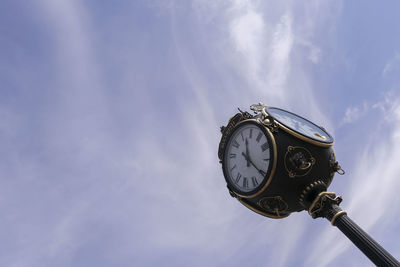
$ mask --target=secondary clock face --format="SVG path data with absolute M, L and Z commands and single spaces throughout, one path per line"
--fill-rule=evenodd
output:
M 287 111 L 281 109 L 275 108 L 267 108 L 267 113 L 279 122 L 288 128 L 304 136 L 316 141 L 329 144 L 329 143 L 333 143 L 333 138 L 324 130 L 320 127 L 309 121 L 297 115 Z
M 237 193 L 247 195 L 253 194 L 260 190 L 266 183 L 273 163 L 273 153 L 272 142 L 265 129 L 264 129 L 255 122 L 248 122 L 246 123 L 241 123 L 235 131 L 232 134 L 229 139 L 226 146 L 223 162 L 223 167 L 226 180 L 233 190 Z

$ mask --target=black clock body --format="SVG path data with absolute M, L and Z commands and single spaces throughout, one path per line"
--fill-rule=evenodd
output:
M 307 136 L 283 123 L 282 117 L 277 118 L 268 113 L 268 107 L 262 106 L 254 116 L 247 112 L 239 112 L 232 117 L 226 126 L 221 127 L 222 137 L 219 145 L 218 156 L 222 166 L 229 193 L 252 211 L 271 218 L 285 218 L 293 212 L 305 210 L 318 193 L 326 190 L 331 183 L 334 175 L 340 168 L 336 160 L 332 146 L 333 139 L 324 129 L 292 113 L 300 119 L 307 121 L 311 127 L 309 132 L 317 131 L 316 136 L 323 136 L 316 138 Z M 229 149 L 230 140 L 234 132 L 247 121 L 256 124 L 264 130 L 267 136 L 271 136 L 270 140 L 271 158 L 267 169 L 262 172 L 265 176 L 264 184 L 250 194 L 245 194 L 239 190 L 230 177 L 226 165 L 229 165 L 229 158 L 226 154 Z M 256 167 L 249 164 L 245 168 Z M 264 166 L 258 166 L 261 170 Z

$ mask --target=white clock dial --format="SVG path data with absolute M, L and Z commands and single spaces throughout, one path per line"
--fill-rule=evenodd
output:
M 297 115 L 287 111 L 281 109 L 275 108 L 268 108 L 267 111 L 269 114 L 279 122 L 290 129 L 295 131 L 307 137 L 320 142 L 327 143 L 332 143 L 333 139 L 328 133 L 318 126 L 311 122 Z
M 267 178 L 267 174 L 271 163 L 271 156 L 272 154 L 269 140 L 263 131 L 259 127 L 252 123 L 244 124 L 235 130 L 228 141 L 224 156 L 224 163 L 225 173 L 231 185 L 238 191 L 247 193 L 260 188 Z

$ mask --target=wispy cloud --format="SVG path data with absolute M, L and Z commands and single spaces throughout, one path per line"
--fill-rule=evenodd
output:
M 382 72 L 382 74 L 384 77 L 389 75 L 389 74 L 395 70 L 396 66 L 398 66 L 400 62 L 400 53 L 398 52 L 396 52 L 394 57 L 389 60 L 388 61 L 385 66 Z
M 262 13 L 258 11 L 257 6 L 248 4 L 244 8 L 240 4 L 239 8 L 236 6 L 230 11 L 238 14 L 230 20 L 230 32 L 235 50 L 239 52 L 239 61 L 243 63 L 238 65 L 240 70 L 249 81 L 251 86 L 250 90 L 257 90 L 255 92 L 264 92 L 275 98 L 281 99 L 285 97 L 285 88 L 290 68 L 289 62 L 293 44 L 293 35 L 291 27 L 292 21 L 292 16 L 287 13 L 282 15 L 279 21 L 275 24 L 265 24 Z
M 308 82 L 307 74 L 301 70 L 299 63 L 295 63 L 291 57 L 294 47 L 297 33 L 293 29 L 293 22 L 296 16 L 290 7 L 281 9 L 275 20 L 266 20 L 263 12 L 267 7 L 262 5 L 260 1 L 236 1 L 230 4 L 224 2 L 200 3 L 196 1 L 194 6 L 199 20 L 194 25 L 200 29 L 198 33 L 210 34 L 206 37 L 200 34 L 196 36 L 196 42 L 206 39 L 201 58 L 196 56 L 196 51 L 191 50 L 184 30 L 178 26 L 181 18 L 176 13 L 174 32 L 177 51 L 187 78 L 190 82 L 190 89 L 195 92 L 196 101 L 187 103 L 185 125 L 190 136 L 196 137 L 191 142 L 191 147 L 196 149 L 196 158 L 203 158 L 202 162 L 215 169 L 209 170 L 193 167 L 188 171 L 194 180 L 190 185 L 197 188 L 192 197 L 206 196 L 207 192 L 202 193 L 204 184 L 213 185 L 215 177 L 222 177 L 219 168 L 209 156 L 216 153 L 217 140 L 207 138 L 216 133 L 216 128 L 226 122 L 218 112 L 222 111 L 225 113 L 229 110 L 234 113 L 232 103 L 248 104 L 265 99 L 268 103 L 279 106 L 284 102 L 288 109 L 292 103 L 307 107 L 312 115 L 328 124 L 329 122 L 319 110 L 318 105 L 314 97 L 312 85 Z M 292 216 L 281 222 L 270 222 L 266 235 L 275 237 L 273 247 L 268 245 L 270 251 L 268 260 L 273 266 L 289 264 L 288 257 L 297 249 L 298 241 L 302 236 L 307 222 L 310 218 Z M 196 205 L 201 209 L 215 211 L 214 215 L 206 218 L 204 222 L 223 216 L 223 225 L 228 228 L 222 233 L 214 233 L 221 238 L 223 233 L 231 242 L 234 235 L 234 241 L 246 242 L 254 232 L 249 229 L 266 220 L 260 217 L 258 221 L 244 209 L 238 209 L 236 205 L 225 210 L 223 215 L 213 208 L 215 197 L 209 197 Z M 225 257 L 236 257 L 240 244 L 230 244 Z M 238 233 L 235 226 L 239 215 L 245 223 L 253 226 L 249 228 L 244 228 Z M 216 63 L 212 67 L 212 74 L 202 67 L 202 60 Z M 213 188 L 207 188 L 208 195 L 219 194 L 226 194 L 225 189 L 221 191 Z M 214 73 L 221 74 L 220 81 L 217 88 L 208 80 L 215 81 Z M 218 95 L 203 88 L 214 88 L 224 96 L 218 99 Z M 314 45 L 314 63 L 318 62 L 319 52 Z M 201 236 L 208 236 L 209 232 L 193 236 L 202 240 Z M 229 199 L 220 203 L 219 207 L 228 205 Z M 288 235 L 276 236 L 279 231 L 285 231 Z M 303 98 L 297 98 L 295 92 L 300 92 Z M 216 32 L 205 31 L 211 26 Z M 216 248 L 226 243 L 215 243 Z M 188 184 L 182 183 L 181 187 L 188 188 Z M 295 83 L 300 76 L 301 83 Z M 223 180 L 217 185 L 224 186 Z M 259 248 L 249 244 L 254 250 Z M 308 45 L 313 46 L 311 40 Z M 190 106 L 197 106 L 192 110 Z M 289 227 L 293 224 L 297 227 Z
M 370 107 L 369 106 L 366 101 L 363 104 L 359 106 L 349 107 L 345 110 L 344 118 L 342 120 L 340 124 L 342 125 L 352 123 L 358 120 L 362 117 L 368 112 Z
M 316 30 L 316 25 L 334 26 L 334 20 L 325 20 L 330 9 L 315 3 L 306 6 L 322 16 L 300 16 L 295 5 L 258 1 L 194 1 L 184 4 L 173 1 L 153 1 L 149 7 L 165 9 L 156 27 L 141 17 L 140 11 L 148 12 L 143 18 L 155 10 L 129 8 L 122 19 L 115 6 L 116 15 L 106 12 L 100 15 L 77 1 L 43 1 L 41 6 L 53 48 L 47 55 L 56 75 L 49 87 L 54 88 L 41 106 L 48 110 L 31 129 L 21 126 L 28 121 L 1 108 L 0 114 L 4 115 L 0 129 L 10 136 L 24 132 L 40 137 L 40 144 L 26 145 L 19 152 L 30 149 L 30 156 L 17 155 L 13 166 L 17 182 L 9 182 L 9 187 L 30 187 L 21 197 L 4 192 L 18 208 L 30 203 L 24 214 L 13 212 L 9 217 L 9 226 L 15 217 L 22 223 L 13 227 L 19 238 L 13 244 L 21 250 L 9 246 L 8 251 L 18 251 L 3 259 L 6 265 L 133 265 L 140 266 L 158 264 L 202 266 L 235 264 L 244 265 L 252 258 L 241 253 L 243 248 L 257 254 L 255 266 L 264 261 L 264 253 L 268 250 L 268 262 L 273 266 L 289 265 L 290 255 L 295 254 L 309 218 L 294 215 L 282 221 L 266 219 L 246 209 L 229 197 L 216 154 L 220 135 L 219 128 L 235 111 L 236 104 L 242 108 L 259 101 L 306 113 L 325 125 L 330 123 L 319 107 L 311 77 L 298 57 L 318 65 L 324 52 L 310 37 Z M 96 15 L 105 21 L 111 32 L 122 31 L 106 44 L 99 44 L 94 33 L 101 30 L 92 23 Z M 121 75 L 113 76 L 105 71 L 116 68 Z M 305 20 L 306 28 L 295 27 Z M 115 16 L 122 20 L 114 26 Z M 107 82 L 118 85 L 108 89 Z M 121 52 L 120 44 L 125 44 L 127 48 Z M 305 53 L 298 46 L 309 48 Z M 133 46 L 141 41 L 142 47 Z
M 24 96 L 14 95 L 18 102 L 0 108 L 8 116 L 2 116 L 2 122 L 8 121 L 7 140 L 13 140 L 13 147 L 8 150 L 14 152 L 9 161 L 9 169 L 4 174 L 8 177 L 4 184 L 4 189 L 7 194 L 7 200 L 2 202 L 3 207 L 7 209 L 10 215 L 15 221 L 3 221 L 10 229 L 4 236 L 14 235 L 13 241 L 6 245 L 4 252 L 15 251 L 2 258 L 2 265 L 9 266 L 45 265 L 68 265 L 74 257 L 77 247 L 84 242 L 77 232 L 87 227 L 88 214 L 104 191 L 96 186 L 95 159 L 104 162 L 104 158 L 97 152 L 107 150 L 104 134 L 98 134 L 107 119 L 107 111 L 102 105 L 104 101 L 97 65 L 92 53 L 91 32 L 84 8 L 74 1 L 40 1 L 33 11 L 39 13 L 46 25 L 40 25 L 49 37 L 46 44 L 49 49 L 43 57 L 36 64 L 33 73 L 37 73 L 33 84 L 26 84 L 29 80 L 23 74 L 19 78 L 21 83 L 33 92 L 33 106 L 21 103 Z M 52 72 L 47 74 L 40 70 L 44 61 L 52 66 Z

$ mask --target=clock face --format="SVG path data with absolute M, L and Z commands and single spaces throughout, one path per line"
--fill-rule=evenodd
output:
M 245 123 L 241 123 L 239 127 L 232 133 L 227 143 L 223 160 L 223 168 L 226 180 L 233 190 L 239 194 L 250 195 L 260 190 L 266 184 L 273 162 L 273 153 L 272 142 L 266 130 L 254 122 L 250 121 Z
M 309 121 L 297 115 L 287 111 L 281 109 L 275 108 L 267 108 L 267 113 L 279 122 L 288 128 L 304 136 L 316 141 L 329 144 L 333 142 L 333 138 L 324 130 L 320 127 Z

